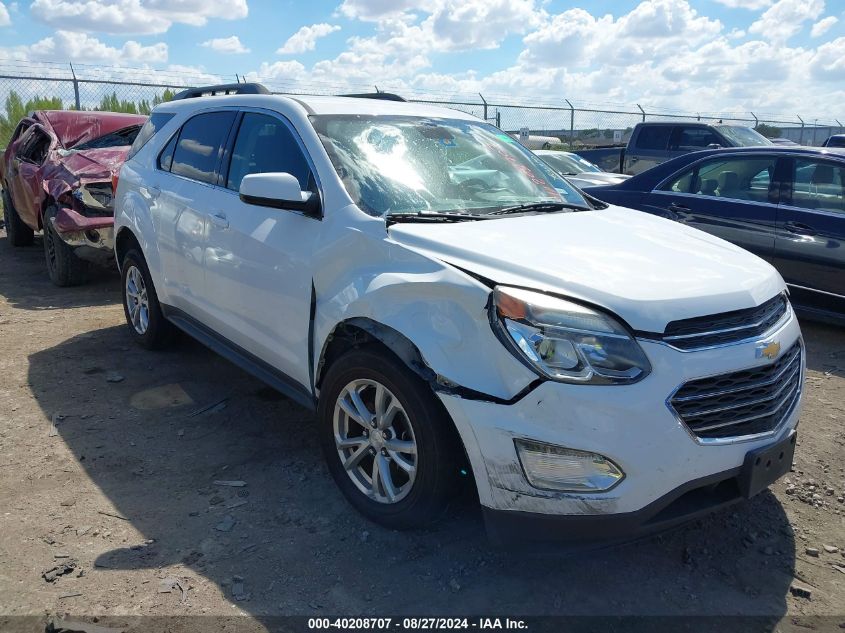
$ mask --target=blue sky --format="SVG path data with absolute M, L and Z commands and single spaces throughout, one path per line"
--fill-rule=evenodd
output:
M 372 86 L 422 95 L 489 95 L 527 101 L 558 102 L 564 98 L 583 103 L 644 103 L 652 107 L 692 111 L 759 111 L 773 113 L 806 112 L 818 117 L 843 118 L 845 104 L 845 3 L 834 0 L 313 0 L 309 2 L 257 0 L 0 0 L 0 68 L 47 68 L 54 62 L 119 68 L 125 77 L 153 77 L 161 70 L 173 77 L 233 78 L 235 73 L 281 87 L 334 91 Z

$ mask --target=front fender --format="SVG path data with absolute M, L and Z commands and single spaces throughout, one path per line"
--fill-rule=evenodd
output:
M 465 273 L 441 261 L 409 250 L 386 237 L 379 239 L 359 231 L 351 231 L 332 249 L 336 255 L 330 265 L 316 266 L 315 291 L 314 351 L 317 355 L 325 348 L 328 337 L 339 324 L 358 317 L 388 326 L 408 339 L 419 351 L 425 364 L 436 373 L 440 383 L 455 385 L 506 400 L 512 399 L 538 377 L 516 359 L 498 340 L 490 327 L 487 310 L 490 289 Z M 314 358 L 314 367 L 318 366 L 319 358 Z

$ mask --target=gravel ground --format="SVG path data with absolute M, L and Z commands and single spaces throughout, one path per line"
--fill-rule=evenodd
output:
M 825 615 L 838 626 L 845 621 L 845 439 L 845 330 L 804 322 L 809 367 L 795 472 L 750 502 L 659 537 L 620 547 L 572 554 L 553 548 L 531 553 L 504 552 L 489 547 L 471 493 L 455 505 L 448 519 L 429 532 L 395 533 L 366 522 L 347 505 L 330 479 L 317 446 L 311 415 L 196 343 L 181 339 L 171 351 L 152 353 L 132 346 L 125 329 L 116 274 L 105 270 L 81 288 L 58 289 L 48 282 L 39 238 L 33 247 L 13 250 L 0 231 L 0 403 L 0 617 L 24 615 L 242 615 L 257 626 L 270 615 L 499 614 L 705 614 L 790 616 Z M 243 486 L 219 485 L 220 481 L 245 482 Z

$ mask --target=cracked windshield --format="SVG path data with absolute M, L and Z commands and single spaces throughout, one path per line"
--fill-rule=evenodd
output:
M 312 121 L 349 195 L 362 210 L 373 215 L 417 213 L 454 213 L 482 215 L 523 204 L 552 203 L 589 208 L 589 204 L 577 190 L 517 143 L 513 137 L 490 125 L 460 120 L 429 119 L 409 117 L 371 117 L 354 115 L 350 116 L 314 116 Z

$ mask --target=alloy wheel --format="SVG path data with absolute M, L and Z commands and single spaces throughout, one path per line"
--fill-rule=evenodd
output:
M 341 390 L 334 407 L 333 419 L 334 435 L 337 452 L 345 471 L 358 489 L 372 499 L 380 503 L 393 504 L 402 500 L 411 492 L 417 473 L 417 444 L 412 425 L 406 412 L 399 400 L 387 387 L 376 381 L 368 379 L 359 379 L 349 383 Z
M 125 286 L 125 295 L 127 308 L 131 323 L 137 333 L 141 335 L 145 334 L 149 326 L 149 303 L 146 286 L 141 271 L 133 265 L 127 270 Z

